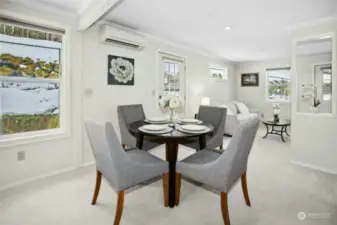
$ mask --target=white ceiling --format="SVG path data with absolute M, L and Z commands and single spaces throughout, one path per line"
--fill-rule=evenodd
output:
M 187 0 L 125 0 L 122 4 L 109 14 L 108 19 L 120 23 L 137 28 L 144 32 L 176 42 L 188 47 L 208 52 L 218 57 L 225 58 L 234 61 L 245 61 L 262 60 L 289 56 L 290 51 L 290 46 L 287 34 L 287 28 L 293 26 L 306 22 L 336 15 L 337 13 L 336 6 L 337 0 L 209 0 L 205 1 Z M 234 27 L 229 31 L 225 30 L 226 25 Z
M 67 10 L 67 11 L 75 13 L 80 14 L 85 10 L 91 1 L 95 1 L 93 0 L 10 0 L 14 2 L 16 1 L 19 2 L 28 2 L 28 1 L 40 3 L 51 6 L 54 6 Z
M 209 54 L 234 61 L 256 61 L 289 56 L 290 46 L 287 34 L 287 28 L 318 19 L 337 15 L 337 0 L 206 0 L 135 0 L 125 0 L 107 16 L 108 20 L 120 23 L 137 29 L 141 31 Z M 85 9 L 92 0 L 34 0 L 61 7 L 70 11 L 80 13 Z M 231 26 L 232 30 L 226 31 L 225 26 Z

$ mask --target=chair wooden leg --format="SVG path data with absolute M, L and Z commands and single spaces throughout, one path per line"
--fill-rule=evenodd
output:
M 247 185 L 246 172 L 244 172 L 241 177 L 241 181 L 243 193 L 245 200 L 247 206 L 251 206 L 250 200 L 249 197 Z
M 222 212 L 224 223 L 226 225 L 230 225 L 229 213 L 228 208 L 228 202 L 227 193 L 223 192 L 221 192 L 221 206 Z
M 180 197 L 181 181 L 181 174 L 177 173 L 176 173 L 175 190 L 176 188 L 175 193 L 175 205 L 178 206 L 180 201 Z
M 166 173 L 163 176 L 163 185 L 164 201 L 164 206 L 167 207 L 168 207 L 169 199 L 169 175 L 170 174 Z
M 115 216 L 114 223 L 114 225 L 119 225 L 120 223 L 121 218 L 123 210 L 124 202 L 124 191 L 120 191 L 118 194 L 118 198 L 117 203 Z
M 126 145 L 124 144 L 122 144 L 122 148 L 125 149 L 126 149 Z
M 95 205 L 97 200 L 100 189 L 101 184 L 102 176 L 101 172 L 98 169 L 96 172 L 96 182 L 93 198 L 91 204 L 94 205 Z

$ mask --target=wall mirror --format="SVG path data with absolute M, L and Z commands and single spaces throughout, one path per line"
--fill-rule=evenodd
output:
M 298 94 L 297 99 L 297 112 L 302 113 L 327 114 L 335 113 L 334 95 L 335 92 L 333 83 L 335 78 L 333 71 L 333 59 L 334 39 L 333 35 L 325 35 L 303 40 L 296 41 L 296 63 L 297 85 Z

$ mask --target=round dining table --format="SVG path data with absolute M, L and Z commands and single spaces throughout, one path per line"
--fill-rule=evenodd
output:
M 139 128 L 149 123 L 142 121 L 137 121 L 130 124 L 129 129 L 131 133 L 137 137 L 137 148 L 142 149 L 143 142 L 145 136 L 149 136 L 155 140 L 161 141 L 161 142 L 165 143 L 166 149 L 166 159 L 169 163 L 169 193 L 168 206 L 172 208 L 176 205 L 175 200 L 175 186 L 176 164 L 178 152 L 178 148 L 179 144 L 191 138 L 198 138 L 200 147 L 200 151 L 206 147 L 206 136 L 212 133 L 214 129 L 212 125 L 208 124 L 200 124 L 209 127 L 205 132 L 195 133 L 189 133 L 180 131 L 174 126 L 172 132 L 162 134 L 146 132 L 139 130 Z

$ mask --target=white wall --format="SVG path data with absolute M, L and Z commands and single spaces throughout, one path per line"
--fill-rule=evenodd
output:
M 337 174 L 337 150 L 336 145 L 337 123 L 337 116 L 330 117 L 326 117 L 318 115 L 305 115 L 296 113 L 296 107 L 293 107 L 292 118 L 292 140 L 291 144 L 292 154 L 292 161 L 298 164 Z M 323 35 L 329 32 L 333 32 L 336 36 L 337 25 L 336 21 L 327 21 L 323 23 L 296 29 L 291 32 L 292 39 L 294 40 L 321 34 Z M 336 59 L 334 55 L 332 62 L 333 61 L 332 69 L 333 89 L 337 89 L 336 82 Z M 292 63 L 295 73 L 297 62 L 296 64 L 295 46 L 293 43 L 292 54 Z M 295 90 L 297 85 L 295 77 L 294 77 L 292 86 Z M 296 104 L 296 98 L 292 98 L 292 104 Z M 336 54 L 337 50 L 336 45 L 332 52 Z M 336 100 L 336 96 L 334 96 L 335 102 Z
M 213 82 L 208 77 L 208 64 L 214 64 L 225 65 L 221 60 L 214 60 L 209 57 L 176 47 L 158 39 L 149 37 L 147 39 L 144 50 L 139 52 L 115 47 L 99 43 L 99 26 L 94 26 L 83 33 L 83 87 L 87 90 L 92 89 L 92 95 L 85 95 L 83 101 L 83 112 L 84 118 L 89 117 L 103 121 L 112 121 L 118 131 L 117 111 L 116 106 L 124 104 L 142 103 L 144 108 L 145 113 L 149 115 L 157 113 L 156 98 L 151 92 L 157 89 L 156 85 L 157 67 L 156 63 L 157 59 L 157 51 L 159 50 L 174 54 L 186 58 L 187 109 L 187 115 L 192 116 L 197 111 L 200 101 L 203 96 L 208 96 L 212 98 L 212 103 L 223 102 L 235 98 L 235 92 L 236 80 L 234 74 L 234 66 L 229 63 L 229 82 Z M 135 86 L 125 86 L 107 85 L 107 58 L 109 54 L 133 58 L 135 59 Z M 83 132 L 84 148 L 84 162 L 90 162 L 93 160 L 91 151 L 89 147 L 87 137 L 85 132 Z
M 69 92 L 71 103 L 71 118 L 70 122 L 71 130 L 71 136 L 66 138 L 55 140 L 4 148 L 0 146 L 0 189 L 4 188 L 23 181 L 79 166 L 81 163 L 82 114 L 81 83 L 81 65 L 82 61 L 81 46 L 81 34 L 76 31 L 76 19 L 68 17 L 64 14 L 55 15 L 50 12 L 33 10 L 25 8 L 16 4 L 9 4 L 4 5 L 0 2 L 0 14 L 7 14 L 25 20 L 31 20 L 39 23 L 54 24 L 58 24 L 61 26 L 69 26 L 71 29 L 70 43 L 67 43 L 70 48 L 70 59 L 71 69 L 70 73 L 71 87 Z M 26 151 L 26 160 L 17 162 L 17 151 Z
M 266 69 L 273 68 L 282 68 L 290 66 L 290 59 L 286 58 L 284 59 L 278 59 L 266 61 L 259 62 L 241 63 L 236 66 L 237 92 L 237 100 L 245 103 L 252 108 L 258 109 L 263 113 L 265 118 L 272 118 L 272 103 L 266 101 L 266 96 L 267 84 Z M 259 73 L 259 87 L 241 87 L 241 73 Z M 281 118 L 290 119 L 291 117 L 291 103 L 281 103 L 281 111 L 280 116 Z
M 70 27 L 71 41 L 67 43 L 70 50 L 70 63 L 71 67 L 70 78 L 70 90 L 69 90 L 71 110 L 70 117 L 71 136 L 66 138 L 9 147 L 0 147 L 0 189 L 6 188 L 27 181 L 62 171 L 73 169 L 87 164 L 93 161 L 86 134 L 83 129 L 83 117 L 91 117 L 98 120 L 110 120 L 117 126 L 116 105 L 123 104 L 142 103 L 147 114 L 156 114 L 156 102 L 151 90 L 156 90 L 156 81 L 157 67 L 156 63 L 158 50 L 174 53 L 186 58 L 187 72 L 187 113 L 190 117 L 196 112 L 202 96 L 210 96 L 213 103 L 221 103 L 231 99 L 235 99 L 236 80 L 234 74 L 234 67 L 231 63 L 225 64 L 220 60 L 215 60 L 210 57 L 195 53 L 154 38 L 148 38 L 144 52 L 137 52 L 100 44 L 98 39 L 99 29 L 97 25 L 82 33 L 76 31 L 76 19 L 55 9 L 52 13 L 47 10 L 41 11 L 9 3 L 1 3 L 0 12 L 18 18 L 47 25 L 51 24 Z M 135 58 L 135 85 L 130 87 L 122 86 L 107 86 L 107 54 L 112 54 Z M 228 67 L 229 82 L 214 82 L 208 79 L 208 64 L 216 64 Z M 26 151 L 26 161 L 17 161 L 17 151 Z M 88 89 L 92 89 L 92 94 L 88 93 Z M 81 142 L 84 137 L 84 144 Z

